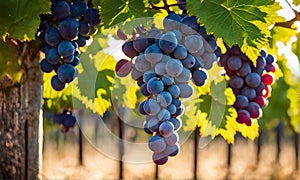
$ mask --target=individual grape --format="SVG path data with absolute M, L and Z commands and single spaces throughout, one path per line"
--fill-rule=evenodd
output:
M 58 68 L 57 73 L 59 80 L 64 83 L 68 83 L 74 80 L 76 74 L 76 70 L 73 65 L 68 64 L 64 64 L 62 65 Z
M 167 63 L 161 62 L 160 62 L 156 64 L 155 67 L 155 73 L 159 75 L 165 75 L 166 73 L 166 66 L 165 68 L 166 64 Z
M 171 122 L 167 121 L 165 121 L 161 123 L 159 127 L 159 131 L 162 136 L 166 137 L 172 135 L 174 131 L 174 126 Z
M 190 70 L 186 68 L 183 68 L 183 69 L 180 75 L 175 78 L 176 81 L 180 83 L 186 83 L 190 80 L 192 76 Z
M 167 109 L 170 113 L 171 115 L 175 114 L 177 109 L 175 105 L 174 104 L 170 104 L 167 108 Z
M 176 156 L 179 152 L 179 146 L 177 142 L 176 144 L 171 146 L 167 146 L 165 150 L 164 149 L 164 154 L 168 155 L 169 156 Z
M 59 63 L 60 59 L 58 52 L 56 48 L 51 48 L 46 52 L 45 57 L 46 61 L 50 64 L 54 65 L 58 63 Z
M 185 47 L 183 45 L 179 44 L 175 49 L 173 53 L 173 56 L 176 58 L 181 60 L 186 58 L 187 56 L 187 51 Z
M 143 125 L 143 129 L 145 133 L 150 134 L 152 135 L 153 133 L 148 127 L 148 122 L 146 121 L 144 121 Z
M 174 82 L 174 78 L 166 74 L 162 76 L 161 79 L 165 86 L 171 86 Z
M 192 96 L 194 90 L 193 89 L 190 85 L 186 84 L 179 84 L 178 86 L 180 90 L 180 97 L 183 98 L 187 98 Z
M 143 75 L 143 80 L 144 82 L 148 82 L 151 78 L 157 77 L 157 75 L 154 71 L 150 70 L 146 71 Z
M 245 87 L 241 90 L 241 94 L 245 96 L 250 100 L 251 100 L 255 99 L 256 95 L 256 92 L 254 88 L 252 88 L 245 86 L 247 87 Z
M 78 31 L 79 25 L 77 21 L 73 19 L 66 19 L 64 20 L 60 23 L 58 27 L 59 33 L 65 40 L 72 40 L 78 35 Z
M 168 89 L 169 93 L 171 94 L 173 98 L 175 98 L 179 97 L 180 93 L 180 89 L 179 86 L 178 86 L 174 84 L 175 85 L 171 85 Z
M 150 94 L 147 89 L 147 84 L 145 83 L 140 86 L 140 90 L 141 94 L 145 96 L 149 96 Z
M 267 74 L 264 74 L 261 79 L 262 81 L 265 85 L 272 85 L 274 82 L 274 78 L 275 80 L 274 76 L 271 75 L 271 73 Z
M 196 59 L 194 58 L 195 57 L 189 54 L 186 55 L 188 56 L 184 59 L 182 61 L 183 66 L 187 68 L 190 68 L 194 66 L 196 62 Z
M 177 133 L 175 132 L 173 133 L 169 136 L 164 137 L 164 139 L 167 145 L 170 146 L 174 145 L 178 142 L 179 138 Z
M 125 59 L 122 59 L 118 61 L 115 67 L 116 74 L 120 77 L 124 77 L 128 75 L 131 71 L 132 69 L 132 65 L 131 61 L 129 61 Z
M 158 132 L 159 130 L 159 121 L 155 118 L 153 118 L 149 120 L 147 124 L 147 128 L 152 132 Z
M 54 66 L 52 64 L 48 63 L 46 59 L 43 59 L 40 63 L 40 67 L 43 72 L 50 73 L 54 68 Z
M 249 103 L 249 101 L 247 97 L 243 95 L 237 95 L 236 98 L 236 102 L 235 100 L 234 107 L 237 109 L 243 109 L 247 107 Z
M 268 54 L 266 58 L 266 64 L 272 64 L 275 60 L 274 56 L 273 56 L 270 54 Z
M 80 59 L 76 56 L 74 56 L 73 60 L 70 64 L 75 67 L 76 66 L 80 63 Z
M 266 59 L 264 57 L 260 56 L 259 56 L 256 61 L 256 68 L 264 68 L 266 65 Z
M 136 69 L 141 72 L 145 72 L 151 68 L 151 64 L 147 61 L 146 60 L 144 55 L 143 54 L 138 56 L 135 59 L 134 64 Z
M 159 40 L 159 45 L 160 49 L 167 54 L 173 53 L 176 48 L 178 44 L 176 36 L 173 32 L 165 32 L 167 33 L 163 34 Z
M 250 114 L 251 119 L 252 118 L 256 118 L 255 119 L 260 117 L 262 112 L 261 111 L 259 104 L 258 104 L 255 102 L 250 102 L 247 108 L 247 110 Z
M 139 71 L 135 68 L 133 68 L 131 72 L 131 75 L 132 79 L 136 80 L 140 78 L 141 77 L 143 77 L 143 73 Z
M 253 88 L 258 87 L 261 82 L 261 76 L 258 74 L 254 72 L 253 72 L 249 74 L 248 74 L 245 79 L 245 81 L 248 86 Z
M 146 110 L 145 112 L 144 106 L 146 102 L 147 101 L 142 101 L 138 106 L 138 110 L 140 114 L 145 115 L 147 115 Z
M 213 65 L 213 63 L 217 61 L 217 58 L 215 54 L 213 53 L 205 53 L 202 55 L 203 63 L 203 68 L 207 69 L 211 69 Z
M 83 15 L 86 11 L 88 8 L 87 3 L 84 1 L 75 1 L 73 5 L 77 7 L 80 15 Z
M 68 57 L 74 54 L 75 50 L 74 46 L 73 45 L 70 41 L 62 41 L 58 46 L 58 54 L 64 57 Z
M 205 83 L 207 78 L 207 74 L 202 70 L 197 70 L 193 72 L 192 77 L 193 83 L 197 86 L 203 86 Z
M 138 52 L 134 49 L 133 45 L 133 41 L 129 41 L 125 42 L 122 46 L 122 50 L 126 56 L 129 56 L 127 57 L 132 58 L 138 55 Z
M 182 33 L 178 30 L 174 30 L 172 31 L 176 36 L 176 38 L 179 43 L 182 39 Z
M 166 64 L 166 70 L 167 74 L 171 76 L 172 77 L 176 77 L 181 73 L 183 69 L 183 65 L 182 64 L 179 60 L 173 59 L 174 60 L 169 60 Z
M 149 43 L 147 39 L 148 38 L 138 38 L 133 41 L 133 45 L 134 49 L 138 52 L 144 52 L 147 47 L 148 47 Z
M 229 81 L 228 83 L 230 86 L 231 87 L 235 89 L 239 89 L 243 87 L 244 83 L 244 81 L 241 77 L 237 76 L 232 76 Z
M 62 60 L 64 63 L 72 63 L 73 59 L 74 61 L 74 56 L 72 53 L 72 55 L 67 57 L 63 57 Z
M 181 106 L 182 104 L 180 100 L 178 99 L 174 99 L 172 100 L 172 104 L 174 104 L 177 108 Z
M 165 139 L 157 135 L 155 135 L 153 136 L 149 139 L 148 144 L 149 149 L 156 153 L 163 152 L 167 145 L 166 144 L 164 140 Z
M 62 122 L 63 126 L 68 127 L 66 128 L 70 128 L 74 127 L 74 126 L 76 122 L 76 117 L 70 114 L 63 114 L 61 118 L 62 118 Z
M 45 33 L 45 40 L 47 44 L 51 46 L 55 46 L 59 43 L 61 39 L 59 33 L 57 29 L 53 27 L 51 27 L 47 29 Z
M 249 63 L 247 62 L 243 62 L 242 66 L 241 67 L 238 71 L 238 75 L 242 77 L 246 77 L 247 75 L 251 73 L 251 68 Z
M 79 47 L 84 47 L 86 44 L 86 40 L 87 40 L 85 36 L 79 35 L 77 41 L 76 39 L 76 43 L 77 43 Z
M 176 118 L 172 118 L 169 120 L 174 126 L 174 131 L 178 130 L 181 126 L 182 124 L 181 120 Z
M 144 111 L 149 115 L 155 115 L 159 113 L 160 111 L 160 107 L 156 101 L 152 99 L 148 99 L 143 105 Z
M 79 34 L 85 36 L 83 35 L 88 35 L 91 29 L 89 24 L 87 23 L 89 22 L 84 21 L 80 21 L 79 24 L 79 29 L 78 30 Z
M 176 113 L 172 115 L 172 117 L 176 117 L 182 115 L 183 111 L 184 113 L 184 108 L 183 107 L 179 107 L 178 109 L 177 107 Z
M 157 94 L 163 91 L 164 87 L 164 85 L 162 81 L 160 79 L 156 78 L 152 78 L 148 81 L 147 85 L 147 89 L 149 93 L 153 94 Z
M 250 114 L 247 110 L 239 110 L 238 113 L 237 121 L 240 123 L 243 123 L 247 125 L 248 126 L 250 126 L 251 125 Z
M 84 20 L 90 24 L 92 26 L 96 26 L 100 24 L 100 19 L 99 10 L 95 8 L 89 8 L 85 11 L 84 16 Z
M 265 88 L 265 84 L 262 82 L 261 82 L 258 87 L 255 88 L 256 92 L 257 97 L 258 96 L 261 96 L 263 92 L 263 91 Z
M 167 156 L 163 153 L 153 153 L 152 158 L 153 162 L 158 165 L 162 165 L 166 163 L 168 160 L 168 156 Z
M 157 116 L 159 121 L 165 121 L 170 119 L 171 117 L 171 115 L 169 111 L 165 109 L 161 109 L 161 110 L 158 114 Z
M 267 52 L 266 51 L 262 49 L 260 52 L 261 56 L 265 58 L 267 56 Z
M 172 102 L 172 96 L 169 92 L 165 91 L 162 92 L 157 95 L 157 99 L 158 105 L 159 103 L 162 107 L 166 107 L 169 106 Z
M 197 52 L 197 51 L 203 47 L 203 41 L 199 35 L 188 35 L 190 36 L 186 36 L 185 39 L 184 44 L 185 46 L 188 51 L 188 52 L 193 53 Z
M 148 61 L 153 64 L 155 64 L 159 62 L 160 61 L 161 61 L 163 55 L 162 52 L 157 44 L 153 44 L 147 48 L 146 49 L 144 54 L 147 61 Z
M 237 56 L 234 56 L 230 57 L 227 61 L 227 65 L 229 69 L 235 71 L 241 68 L 242 64 L 242 59 L 241 61 L 240 57 Z
M 192 16 L 187 16 L 183 18 L 181 24 L 181 30 L 184 34 L 188 35 L 192 34 L 196 34 L 195 33 L 198 29 L 200 27 L 198 23 L 196 18 Z
M 54 18 L 57 19 L 62 19 L 68 16 L 70 12 L 70 7 L 68 3 L 64 1 L 52 1 L 51 9 L 51 13 Z
M 65 83 L 61 82 L 58 77 L 57 75 L 56 75 L 52 77 L 51 81 L 51 85 L 54 90 L 59 91 L 63 90 L 65 87 Z
M 72 16 L 76 18 L 80 18 L 81 14 L 82 15 L 79 10 L 78 6 L 77 6 L 73 4 L 70 6 L 70 12 Z
M 181 20 L 180 16 L 174 13 L 171 13 L 169 14 L 164 18 L 163 23 L 164 29 L 167 31 L 171 31 L 179 28 Z
M 261 96 L 257 96 L 253 101 L 257 103 L 261 108 L 265 106 L 267 102 L 266 100 L 267 99 Z

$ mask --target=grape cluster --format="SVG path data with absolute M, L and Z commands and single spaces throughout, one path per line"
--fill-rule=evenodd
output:
M 89 8 L 84 0 L 74 0 L 71 2 L 67 2 L 63 0 L 52 0 L 51 11 L 51 15 L 41 15 L 41 22 L 38 33 L 38 36 L 42 43 L 41 51 L 45 53 L 45 58 L 40 63 L 40 67 L 43 72 L 50 73 L 53 69 L 57 74 L 51 78 L 51 84 L 54 90 L 60 91 L 65 88 L 66 83 L 70 83 L 77 77 L 78 73 L 76 67 L 80 62 L 79 55 L 80 53 L 78 48 L 86 45 L 86 42 L 95 31 L 95 26 L 99 25 L 100 21 L 99 12 L 97 8 Z
M 251 126 L 252 122 L 251 119 L 259 119 L 262 115 L 262 108 L 266 105 L 267 99 L 270 95 L 271 90 L 271 86 L 274 82 L 274 73 L 277 69 L 277 65 L 273 56 L 262 49 L 256 61 L 256 65 L 242 52 L 239 46 L 235 45 L 231 47 L 232 48 L 227 47 L 227 52 L 220 57 L 218 64 L 223 67 L 225 67 L 226 74 L 229 76 L 228 86 L 232 89 L 235 95 L 236 99 L 233 106 L 236 110 L 238 115 L 236 121 Z
M 162 32 L 154 26 L 148 31 L 140 26 L 137 29 L 137 34 L 123 44 L 122 49 L 125 55 L 132 59 L 131 60 L 121 59 L 116 65 L 116 74 L 121 77 L 127 76 L 131 71 L 131 77 L 139 84 L 141 94 L 148 98 L 139 104 L 138 110 L 140 114 L 145 115 L 144 127 L 144 131 L 149 134 L 153 135 L 148 142 L 148 146 L 153 153 L 152 160 L 159 165 L 165 164 L 168 160 L 168 156 L 174 156 L 179 153 L 178 136 L 177 131 L 181 126 L 181 121 L 178 117 L 183 113 L 184 109 L 180 99 L 183 98 L 188 98 L 192 96 L 194 90 L 188 83 L 191 79 L 196 86 L 203 86 L 207 78 L 206 69 L 210 69 L 213 63 L 217 61 L 217 57 L 216 52 L 220 51 L 213 36 L 207 35 L 204 27 L 199 25 L 196 18 L 185 15 L 183 18 L 174 13 L 170 13 L 163 21 L 164 30 Z M 118 31 L 118 35 L 124 37 L 124 35 Z
M 52 117 L 52 121 L 57 124 L 61 124 L 62 126 L 61 132 L 62 131 L 64 133 L 68 132 L 70 128 L 74 127 L 74 126 L 76 122 L 76 118 L 73 114 L 72 116 L 72 110 L 68 109 L 63 109 L 62 113 L 58 114 L 54 114 Z

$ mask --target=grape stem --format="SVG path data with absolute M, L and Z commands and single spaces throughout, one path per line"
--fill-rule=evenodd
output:
M 185 5 L 186 5 L 186 2 L 180 2 L 173 4 L 166 4 L 168 3 L 164 0 L 163 3 L 164 5 L 162 7 L 154 5 L 150 0 L 149 3 L 152 9 L 155 9 L 161 11 L 161 10 L 165 10 L 169 13 L 171 13 L 174 11 L 170 10 L 170 7 L 174 6 Z

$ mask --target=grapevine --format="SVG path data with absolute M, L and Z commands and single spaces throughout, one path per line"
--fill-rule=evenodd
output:
M 72 82 L 77 77 L 78 73 L 76 67 L 80 61 L 79 56 L 80 52 L 78 48 L 86 46 L 86 41 L 91 38 L 90 36 L 94 34 L 96 29 L 95 27 L 100 24 L 99 10 L 95 8 L 89 7 L 85 1 L 81 0 L 75 0 L 71 2 L 55 0 L 52 0 L 51 9 L 51 14 L 41 14 L 41 23 L 38 32 L 38 36 L 42 43 L 41 51 L 45 54 L 45 58 L 40 63 L 41 70 L 46 73 L 50 73 L 53 69 L 56 73 L 51 80 L 51 84 L 53 89 L 60 91 L 64 89 L 67 83 Z

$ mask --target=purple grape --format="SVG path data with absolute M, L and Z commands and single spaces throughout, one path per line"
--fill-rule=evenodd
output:
M 244 81 L 241 77 L 237 76 L 232 76 L 229 81 L 229 83 L 228 81 L 230 87 L 234 89 L 239 89 L 243 87 L 244 83 Z

